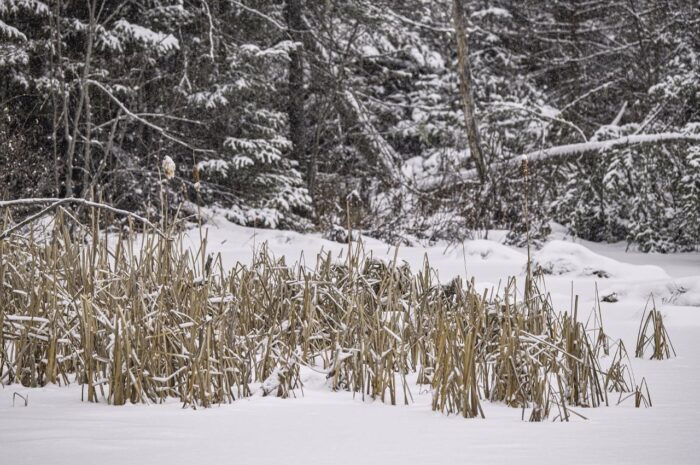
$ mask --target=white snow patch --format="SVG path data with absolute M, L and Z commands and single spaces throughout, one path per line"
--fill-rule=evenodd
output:
M 547 244 L 535 254 L 533 265 L 547 274 L 558 275 L 585 276 L 595 276 L 599 278 L 624 277 L 635 273 L 638 278 L 646 280 L 670 278 L 663 269 L 653 265 L 643 266 L 626 264 L 595 253 L 580 244 L 556 240 Z

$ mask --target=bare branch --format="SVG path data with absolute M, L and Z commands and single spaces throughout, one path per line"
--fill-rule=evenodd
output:
M 28 218 L 0 233 L 0 240 L 5 238 L 17 230 L 37 220 L 56 208 L 65 204 L 71 203 L 94 208 L 103 209 L 119 215 L 127 216 L 146 225 L 155 231 L 160 237 L 167 238 L 152 222 L 145 218 L 132 212 L 116 208 L 106 204 L 94 202 L 80 198 L 66 198 L 62 199 L 52 198 L 30 198 L 26 199 L 19 199 L 7 201 L 0 201 L 0 208 L 4 208 L 33 205 L 51 204 Z
M 576 131 L 582 138 L 585 143 L 588 139 L 582 129 L 573 123 L 567 120 L 546 114 L 541 111 L 536 111 L 523 105 L 507 102 L 503 102 L 501 103 L 495 103 L 494 106 L 514 109 L 519 110 L 539 118 L 548 120 L 560 123 L 569 127 Z
M 100 83 L 96 81 L 88 79 L 86 83 L 90 84 L 101 90 L 124 111 L 125 114 L 132 118 L 153 129 L 159 133 L 164 137 L 179 145 L 186 147 L 194 152 L 203 153 L 215 153 L 213 150 L 201 149 L 195 147 L 171 135 L 163 128 L 154 124 L 147 120 L 132 112 L 104 86 Z
M 259 16 L 272 24 L 279 29 L 286 32 L 288 29 L 286 26 L 281 24 L 269 15 L 265 14 L 258 10 L 247 6 L 239 1 L 233 0 L 229 0 L 234 4 L 249 12 Z

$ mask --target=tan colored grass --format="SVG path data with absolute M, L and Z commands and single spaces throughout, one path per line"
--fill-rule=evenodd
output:
M 459 279 L 441 286 L 427 260 L 421 270 L 414 272 L 394 258 L 389 264 L 364 253 L 361 243 L 351 247 L 343 261 L 321 252 L 313 270 L 274 258 L 263 245 L 251 264 L 224 269 L 220 256 L 208 254 L 205 232 L 199 250 L 186 250 L 181 236 L 166 230 L 167 240 L 156 234 L 107 236 L 99 227 L 99 214 L 92 213 L 89 229 L 71 230 L 71 220 L 59 212 L 49 232 L 32 231 L 0 240 L 0 382 L 37 386 L 78 382 L 84 387 L 84 400 L 121 405 L 128 402 L 158 403 L 174 397 L 185 406 L 209 406 L 256 394 L 289 397 L 303 394 L 302 371 L 308 369 L 326 374 L 329 389 L 350 391 L 364 399 L 376 399 L 393 405 L 412 402 L 415 382 L 432 390 L 434 410 L 466 417 L 484 417 L 482 402 L 497 402 L 521 409 L 530 421 L 569 420 L 575 408 L 607 405 L 607 391 L 630 391 L 622 344 L 607 373 L 601 369 L 598 356 L 604 335 L 593 340 L 573 309 L 573 314 L 555 312 L 547 295 L 539 290 L 536 277 L 529 276 L 522 290 L 512 278 L 502 293 L 476 293 L 473 283 Z

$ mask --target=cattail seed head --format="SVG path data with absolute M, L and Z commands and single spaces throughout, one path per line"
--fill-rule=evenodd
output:
M 196 163 L 193 167 L 193 175 L 194 189 L 198 192 L 200 192 L 201 188 L 200 177 L 200 165 Z
M 163 159 L 162 163 L 162 167 L 164 175 L 167 179 L 172 179 L 175 175 L 176 165 L 172 158 L 166 155 Z
M 527 155 L 523 155 L 521 159 L 521 173 L 523 177 L 527 177 L 529 173 L 528 164 L 528 160 Z

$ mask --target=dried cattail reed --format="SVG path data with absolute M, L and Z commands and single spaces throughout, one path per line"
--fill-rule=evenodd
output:
M 538 277 L 529 274 L 522 290 L 512 278 L 502 293 L 476 293 L 473 282 L 465 284 L 460 278 L 442 286 L 427 260 L 417 273 L 399 263 L 397 254 L 387 263 L 364 253 L 362 241 L 353 241 L 342 262 L 323 252 L 312 270 L 274 258 L 265 245 L 260 246 L 251 263 L 225 270 L 220 256 L 207 253 L 207 236 L 202 231 L 200 248 L 188 250 L 169 224 L 166 239 L 156 234 L 104 235 L 94 211 L 89 227 L 70 233 L 70 217 L 58 212 L 49 231 L 27 230 L 0 241 L 0 382 L 39 386 L 51 383 L 81 383 L 86 401 L 114 403 L 159 403 L 173 397 L 187 407 L 207 407 L 253 395 L 293 397 L 303 394 L 303 369 L 325 374 L 329 389 L 350 391 L 364 399 L 375 399 L 392 405 L 412 402 L 411 378 L 433 393 L 433 410 L 468 417 L 484 417 L 483 402 L 497 402 L 521 409 L 523 419 L 540 422 L 548 418 L 566 420 L 579 415 L 573 408 L 607 405 L 607 391 L 628 392 L 633 384 L 621 343 L 607 372 L 601 369 L 598 358 L 601 345 L 577 318 L 577 305 L 571 314 L 558 312 L 538 286 Z M 638 388 L 640 404 L 649 397 Z
M 671 354 L 676 355 L 675 351 L 663 321 L 663 317 L 660 311 L 656 307 L 653 297 L 651 297 L 651 310 L 647 313 L 646 307 L 643 313 L 638 334 L 635 357 L 639 358 L 643 358 L 647 348 L 651 347 L 652 351 L 651 359 L 661 360 L 670 358 Z

